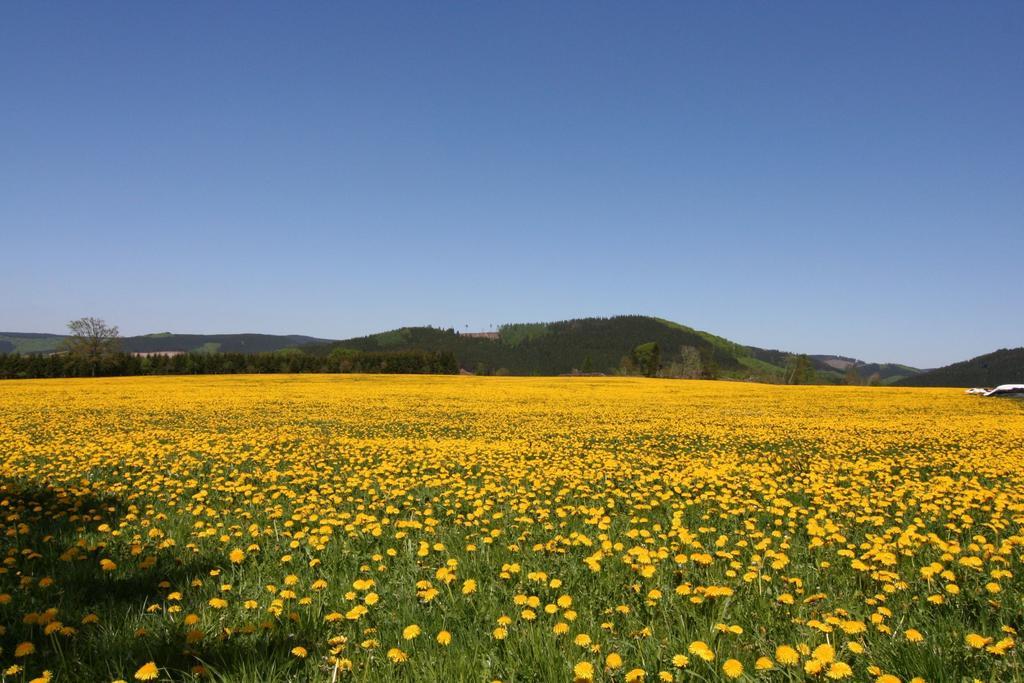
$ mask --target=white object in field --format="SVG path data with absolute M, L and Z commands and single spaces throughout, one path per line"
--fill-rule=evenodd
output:
M 965 391 L 966 394 L 971 394 L 975 395 L 980 394 L 985 394 L 990 390 L 983 388 L 970 388 Z
M 1009 394 L 1018 394 L 1016 393 L 1024 394 L 1024 384 L 1003 384 L 1005 385 L 1000 385 L 991 390 L 984 393 L 985 396 L 991 396 Z

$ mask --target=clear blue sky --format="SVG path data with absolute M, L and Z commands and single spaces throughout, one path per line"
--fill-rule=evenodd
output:
M 338 338 L 418 323 L 484 329 L 492 324 L 623 313 L 657 314 L 753 345 L 935 366 L 1024 341 L 1024 2 L 927 2 L 415 3 L 33 2 L 0 4 L 0 330 L 61 332 L 65 321 L 85 315 L 104 317 L 130 335 L 155 331 L 301 333 Z

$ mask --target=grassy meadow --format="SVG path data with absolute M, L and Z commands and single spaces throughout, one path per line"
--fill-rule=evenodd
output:
M 970 398 L 959 390 L 788 386 L 627 378 L 516 378 L 280 375 L 10 381 L 0 386 L 0 682 L 19 681 L 683 681 L 1024 681 L 1018 631 L 1024 628 L 1024 408 L 1020 401 Z

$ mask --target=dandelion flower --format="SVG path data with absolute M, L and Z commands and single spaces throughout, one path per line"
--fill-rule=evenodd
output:
M 743 674 L 744 668 L 741 662 L 735 659 L 728 659 L 723 663 L 722 668 L 725 675 L 729 678 L 737 678 Z
M 992 638 L 985 637 L 975 633 L 970 633 L 965 638 L 966 645 L 976 649 L 980 649 L 992 642 Z
M 847 663 L 837 661 L 830 664 L 829 668 L 826 674 L 827 678 L 839 680 L 840 679 L 847 678 L 853 675 L 851 667 Z
M 576 679 L 584 681 L 589 681 L 593 679 L 594 669 L 593 665 L 591 663 L 584 661 L 580 661 L 574 667 L 573 672 Z
M 136 680 L 145 681 L 153 680 L 157 679 L 159 672 L 157 665 L 152 660 L 142 666 L 135 672 L 134 677 Z

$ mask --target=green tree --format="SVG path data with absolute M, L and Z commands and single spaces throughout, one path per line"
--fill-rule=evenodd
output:
M 590 356 L 588 354 L 584 359 L 581 369 L 581 372 L 586 373 L 593 373 L 593 364 Z
M 813 366 L 809 358 L 806 354 L 790 355 L 788 362 L 787 377 L 787 384 L 811 384 L 815 382 L 816 376 Z
M 652 377 L 656 376 L 660 367 L 660 350 L 656 342 L 648 342 L 635 347 L 632 354 L 635 364 L 645 376 Z
M 108 325 L 101 318 L 85 317 L 69 322 L 67 326 L 71 334 L 64 342 L 64 347 L 72 361 L 85 367 L 88 374 L 95 376 L 120 350 L 120 335 L 117 327 Z
M 717 379 L 719 375 L 719 367 L 714 355 L 713 349 L 709 346 L 702 346 L 700 349 L 701 375 L 704 379 Z

